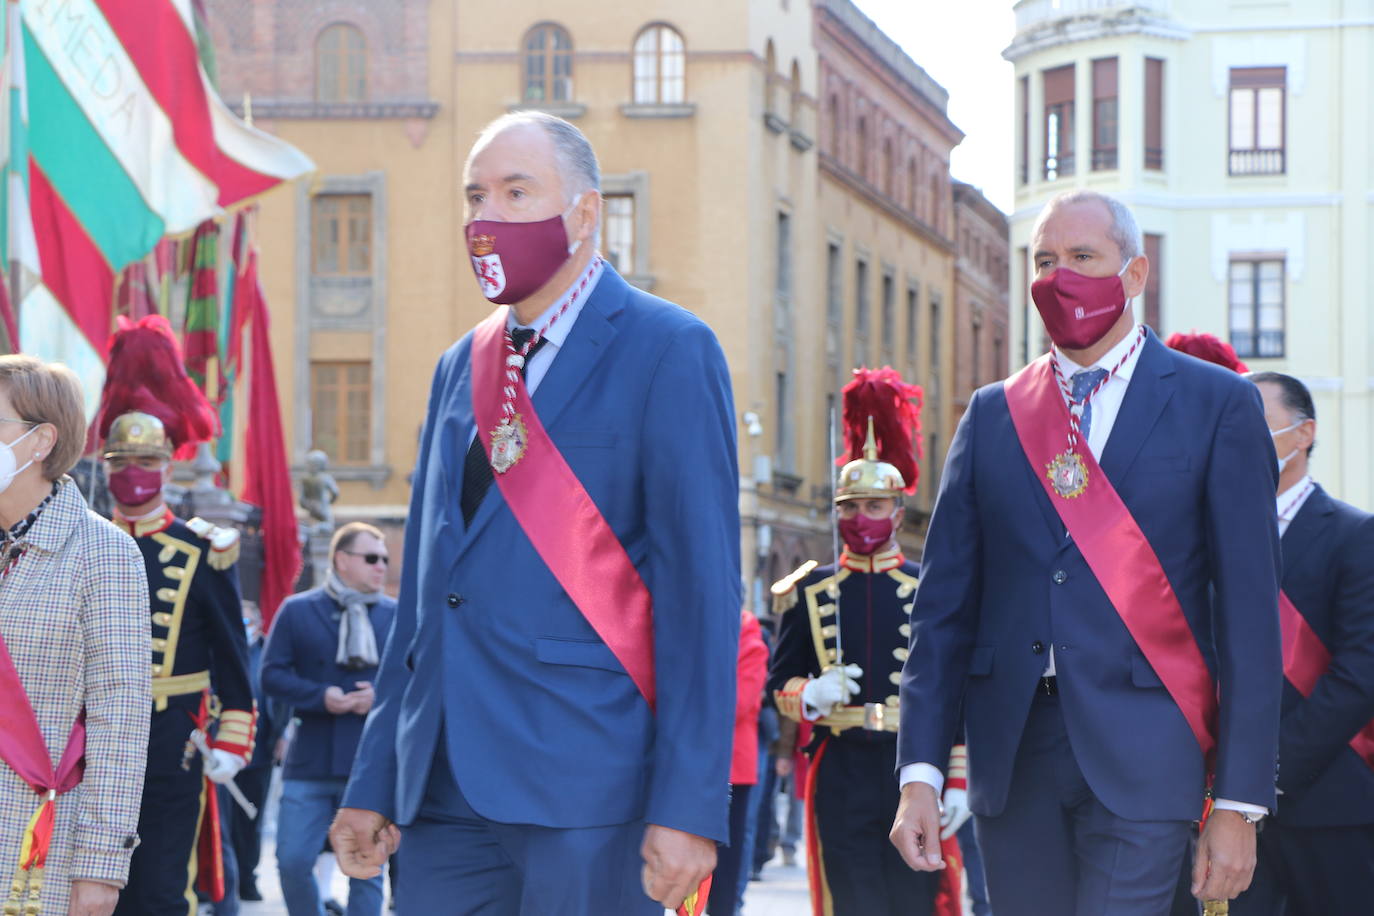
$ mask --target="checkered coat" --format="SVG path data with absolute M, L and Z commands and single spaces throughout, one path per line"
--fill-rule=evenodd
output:
M 76 717 L 84 706 L 87 714 L 86 768 L 83 782 L 56 801 L 56 827 L 44 878 L 42 909 L 44 916 L 63 916 L 67 913 L 70 879 L 91 879 L 124 886 L 136 837 L 144 775 L 151 705 L 149 595 L 142 556 L 132 538 L 89 510 L 77 486 L 67 478 L 27 535 L 27 550 L 0 585 L 0 631 L 27 694 L 56 768 Z M 34 793 L 7 765 L 0 763 L 0 887 L 6 896 L 18 863 L 22 834 L 39 801 Z

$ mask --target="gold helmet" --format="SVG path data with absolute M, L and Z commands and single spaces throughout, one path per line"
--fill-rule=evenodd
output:
M 170 460 L 173 452 L 173 445 L 166 432 L 163 422 L 153 415 L 137 411 L 132 411 L 120 415 L 111 423 L 102 456 L 105 460 L 114 457 L 157 457 Z
M 871 416 L 867 419 L 867 436 L 862 457 L 846 463 L 839 472 L 834 499 L 836 503 L 854 499 L 873 498 L 901 498 L 906 484 L 901 474 L 894 465 L 879 460 L 878 450 L 874 433 L 874 422 Z

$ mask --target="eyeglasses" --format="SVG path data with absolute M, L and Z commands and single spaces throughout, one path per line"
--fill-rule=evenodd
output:
M 0 417 L 0 422 L 6 422 L 17 423 L 32 427 L 40 424 L 39 421 L 30 421 L 19 418 L 4 417 Z
M 341 550 L 341 552 L 362 558 L 367 565 L 375 565 L 380 562 L 384 565 L 389 565 L 389 556 L 384 554 L 372 553 L 362 553 L 346 550 Z

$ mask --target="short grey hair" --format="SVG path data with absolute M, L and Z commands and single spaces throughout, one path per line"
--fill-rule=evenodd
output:
M 590 190 L 599 192 L 601 188 L 599 163 L 591 144 L 581 130 L 566 120 L 540 111 L 528 110 L 509 113 L 494 120 L 484 127 L 473 147 L 474 153 L 496 136 L 510 128 L 524 126 L 536 126 L 544 130 L 552 142 L 560 175 L 564 188 L 566 202 L 570 204 L 580 195 Z
M 1112 216 L 1111 238 L 1118 247 L 1123 259 L 1123 267 L 1132 260 L 1144 254 L 1143 237 L 1134 215 L 1126 205 L 1114 197 L 1093 190 L 1081 189 L 1062 192 L 1049 200 L 1038 217 L 1032 231 L 1032 237 L 1039 232 L 1040 227 L 1050 214 L 1059 207 L 1067 205 L 1094 202 L 1104 205 Z

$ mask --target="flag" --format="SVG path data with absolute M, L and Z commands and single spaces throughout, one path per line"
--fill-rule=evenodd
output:
M 76 334 L 100 358 L 110 329 L 116 273 L 146 255 L 166 235 L 183 235 L 224 210 L 313 169 L 313 163 L 295 148 L 238 120 L 216 95 L 200 62 L 191 0 L 77 0 L 22 4 L 9 0 L 11 31 L 9 187 L 15 186 L 14 174 L 27 175 L 26 193 L 42 286 L 49 292 L 38 320 L 68 319 L 68 326 L 44 329 L 48 339 Z M 15 155 L 24 110 L 34 116 L 25 122 L 26 156 Z M 13 260 L 25 241 L 11 229 L 5 242 Z M 28 295 L 19 318 L 27 339 Z M 26 338 L 25 349 L 50 359 L 56 354 L 32 347 Z
M 270 345 L 268 312 L 258 279 L 256 250 L 250 248 L 246 254 L 243 273 L 237 278 L 236 287 L 251 330 L 248 418 L 246 432 L 244 501 L 260 507 L 262 515 L 260 527 L 263 546 L 263 558 L 259 602 L 265 632 L 282 600 L 291 593 L 300 568 L 300 539 L 295 514 L 295 500 L 290 475 Z
M 190 244 L 190 258 L 191 262 L 189 292 L 183 328 L 183 347 L 188 373 L 203 392 L 209 392 L 207 374 L 210 359 L 219 353 L 219 295 L 217 269 L 219 241 L 219 226 L 211 219 L 198 225 Z
M 246 261 L 246 214 L 257 209 L 252 207 L 239 212 L 236 216 L 232 233 L 228 233 L 229 245 L 226 261 L 232 266 L 224 273 L 224 287 L 221 299 L 219 337 L 219 359 L 221 386 L 218 393 L 218 405 L 222 434 L 216 445 L 216 458 L 220 463 L 227 482 L 230 478 L 233 453 L 233 436 L 235 412 L 235 390 L 240 368 L 245 310 L 242 305 L 238 281 Z

